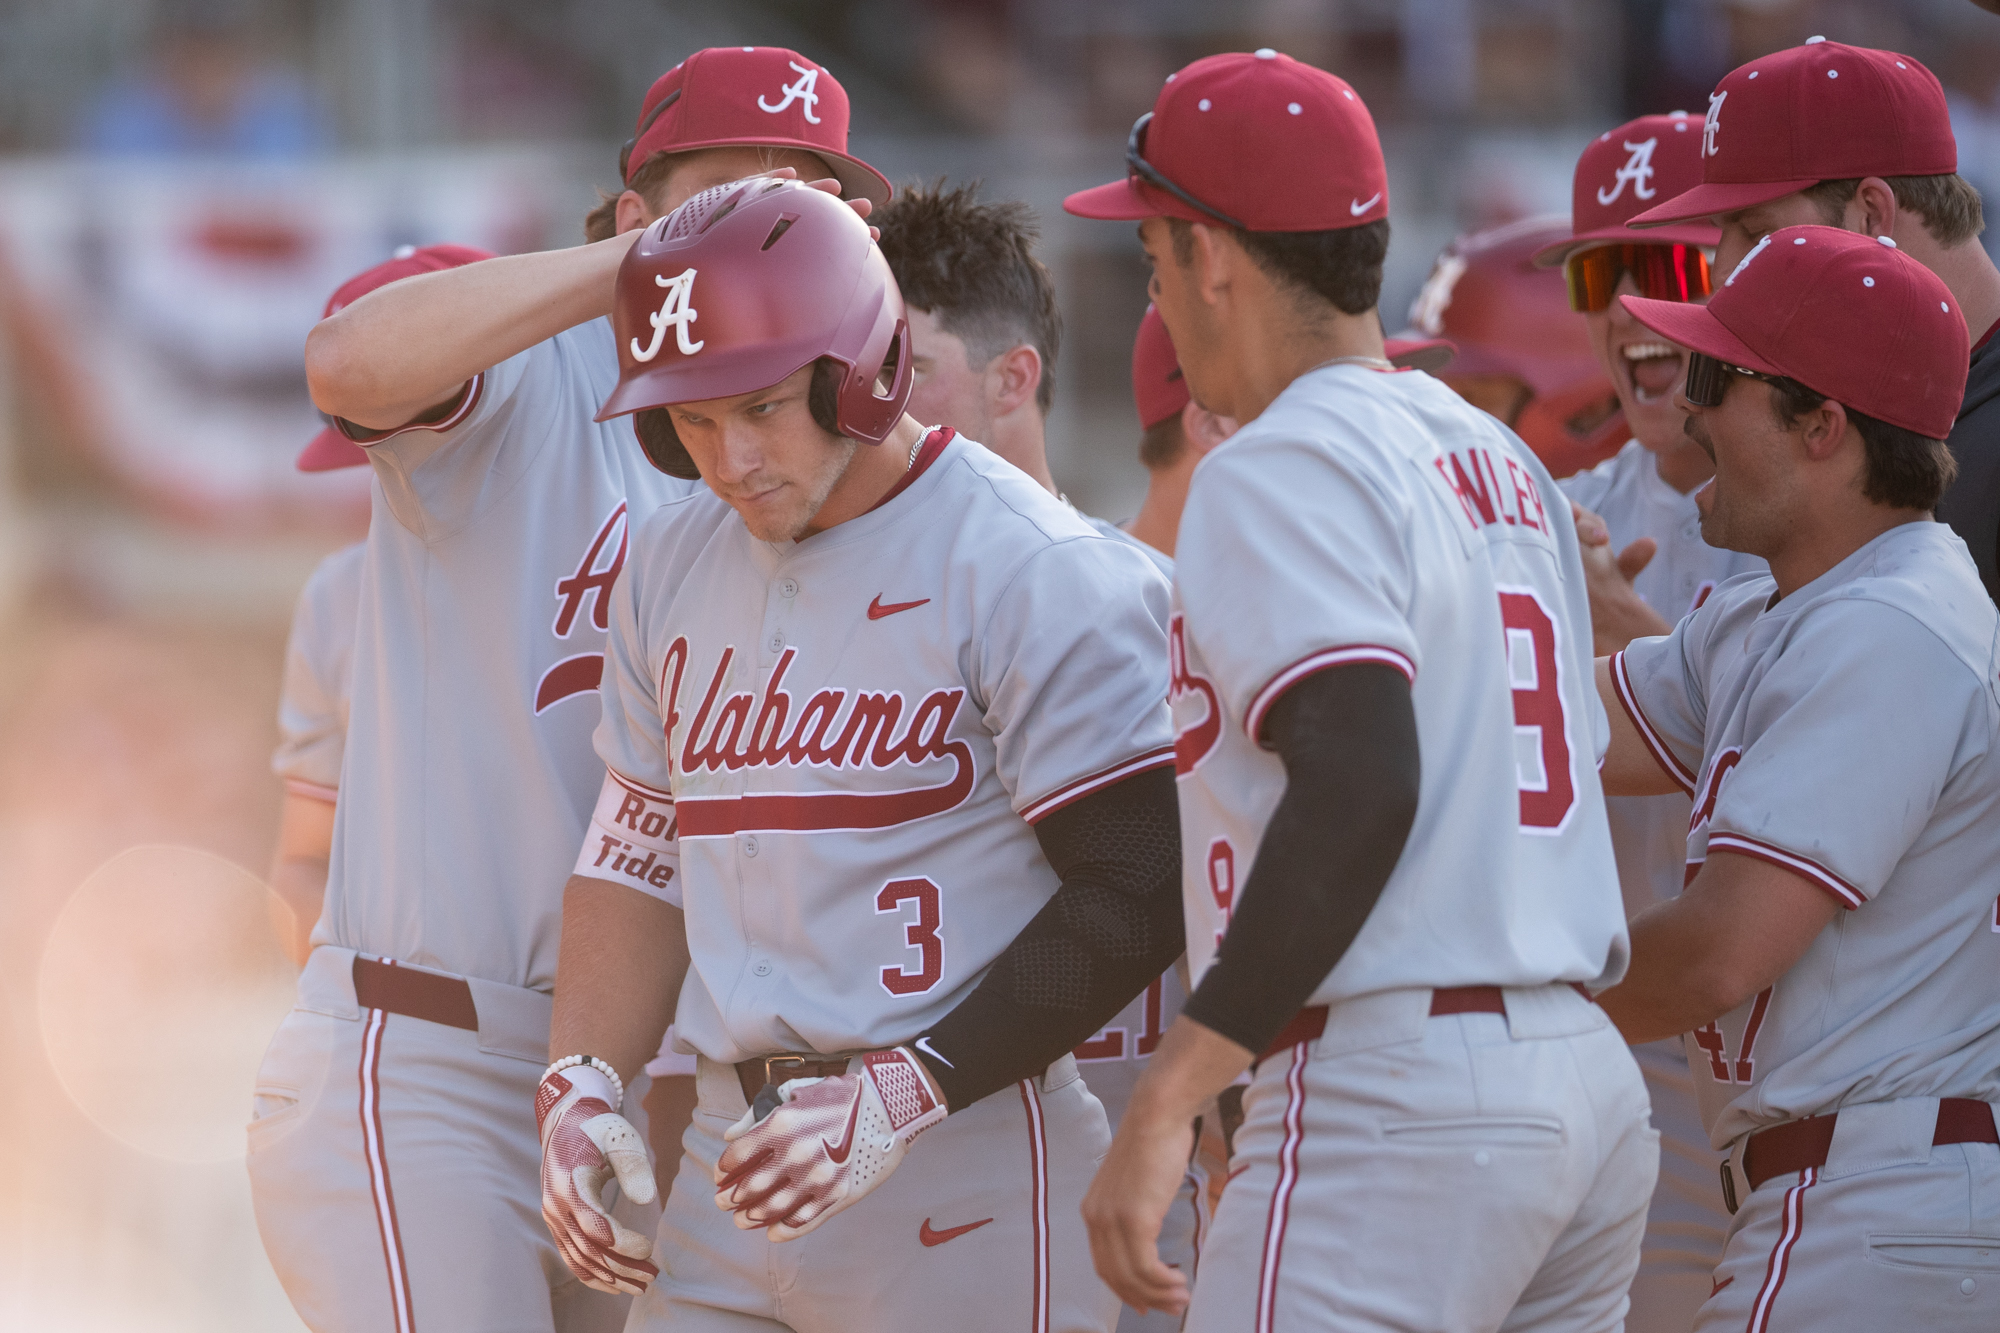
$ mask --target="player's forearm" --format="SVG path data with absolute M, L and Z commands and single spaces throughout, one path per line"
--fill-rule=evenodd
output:
M 1421 773 L 1415 716 L 1407 680 L 1391 667 L 1359 663 L 1307 677 L 1287 691 L 1270 710 L 1266 733 L 1285 763 L 1288 784 L 1264 831 L 1251 873 L 1242 887 L 1216 962 L 1190 997 L 1184 1013 L 1250 1051 L 1261 1051 L 1305 1003 L 1356 939 L 1395 868 L 1417 811 Z
M 585 246 L 495 259 L 405 279 L 372 292 L 313 328 L 306 345 L 306 369 L 313 400 L 324 411 L 375 431 L 398 428 L 447 398 L 473 376 L 566 329 L 610 312 L 618 267 L 637 231 Z
M 610 1061 L 629 1084 L 654 1055 L 669 1023 L 689 963 L 684 918 L 681 909 L 621 885 L 574 875 L 565 888 L 560 951 L 550 1038 L 551 1058 L 585 1053 Z
M 1184 1014 L 1168 1028 L 1139 1078 L 1120 1125 L 1153 1126 L 1180 1132 L 1196 1117 L 1219 1092 L 1231 1085 L 1253 1060 L 1255 1053 Z
M 1177 801 L 1171 769 L 1157 768 L 1125 779 L 1048 816 L 1035 829 L 1045 854 L 1061 881 L 1058 891 L 1002 953 L 972 993 L 919 1039 L 914 1049 L 955 1112 L 1021 1079 L 1035 1075 L 1088 1038 L 1171 964 L 1184 950 Z

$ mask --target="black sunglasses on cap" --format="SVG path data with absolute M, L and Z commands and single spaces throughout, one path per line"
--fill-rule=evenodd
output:
M 1776 376 L 1727 363 L 1690 349 L 1683 391 L 1683 396 L 1694 406 L 1712 408 L 1722 404 L 1728 385 L 1728 376 L 1735 375 L 1762 381 L 1781 388 L 1797 385 L 1797 381 L 1785 376 Z
M 1126 156 L 1129 174 L 1137 176 L 1146 183 L 1167 192 L 1185 204 L 1238 230 L 1251 230 L 1246 225 L 1231 216 L 1200 201 L 1162 174 L 1144 158 L 1143 151 L 1147 128 L 1154 115 L 1149 111 L 1138 118 L 1129 134 Z
M 630 156 L 638 141 L 662 114 L 680 98 L 683 90 L 675 89 L 666 96 L 643 120 L 634 136 L 626 141 L 621 148 L 618 160 L 621 184 L 626 185 L 630 184 L 629 165 Z

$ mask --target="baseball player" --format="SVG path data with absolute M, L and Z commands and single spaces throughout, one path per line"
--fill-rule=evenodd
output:
M 1584 545 L 1596 653 L 1615 653 L 1633 638 L 1664 633 L 1729 577 L 1764 568 L 1759 558 L 1704 543 L 1693 492 L 1714 474 L 1710 457 L 1686 432 L 1674 396 L 1684 378 L 1685 351 L 1637 322 L 1614 298 L 1622 293 L 1675 301 L 1705 300 L 1711 284 L 1706 255 L 1718 234 L 1704 219 L 1662 229 L 1633 231 L 1628 218 L 1700 179 L 1700 120 L 1677 113 L 1637 118 L 1591 140 L 1574 173 L 1572 236 L 1536 252 L 1536 266 L 1564 269 L 1570 295 L 1604 371 L 1611 379 L 1633 437 L 1612 459 L 1557 484 L 1608 533 L 1604 544 Z M 1716 1163 L 1697 1110 L 1685 1056 L 1677 1039 L 1635 1047 L 1662 1140 L 1661 1166 L 1627 1322 L 1629 1333 L 1684 1333 L 1704 1299 L 1729 1220 L 1716 1187 Z M 1607 796 L 1606 807 L 1628 916 L 1681 891 L 1690 801 L 1677 792 L 1651 796 Z
M 2000 272 L 1977 239 L 1985 225 L 1979 191 L 1957 174 L 1957 147 L 1942 86 L 1918 60 L 1900 53 L 1849 46 L 1814 36 L 1806 44 L 1758 58 L 1725 75 L 1711 95 L 1703 130 L 1703 180 L 1633 218 L 1642 227 L 1710 217 L 1722 230 L 1714 264 L 1725 276 L 1772 231 L 1787 225 L 1825 224 L 1872 236 L 1886 235 L 1943 281 L 1966 316 L 1972 349 L 1967 392 L 1948 440 L 1959 471 L 1936 511 L 1966 541 L 1989 595 L 2000 601 L 2000 339 Z
M 1153 1242 L 1187 1150 L 1187 1115 L 1255 1061 L 1233 1165 L 1192 1291 L 1188 1329 L 1615 1328 L 1622 1318 L 1657 1162 L 1643 1085 L 1617 1031 L 1575 986 L 1615 982 L 1625 963 L 1625 935 L 1594 761 L 1602 726 L 1585 681 L 1587 609 L 1574 527 L 1560 493 L 1515 437 L 1433 379 L 1390 366 L 1374 312 L 1387 242 L 1386 173 L 1372 121 L 1354 91 L 1334 76 L 1268 50 L 1202 59 L 1173 75 L 1128 140 L 1128 178 L 1069 197 L 1066 208 L 1087 217 L 1139 220 L 1158 305 L 1195 398 L 1245 423 L 1197 467 L 1180 528 L 1170 646 L 1193 995 L 1152 1059 L 1084 1206 L 1098 1270 L 1133 1305 L 1174 1308 L 1190 1301 L 1184 1276 L 1160 1264 Z
M 994 441 L 993 451 L 1057 494 L 1046 458 L 1045 426 L 1061 332 L 1052 279 L 1033 251 L 1038 230 L 1027 204 L 981 203 L 973 186 L 946 188 L 941 182 L 933 188 L 909 187 L 870 218 L 880 228 L 880 248 L 909 313 L 913 374 L 910 411 L 914 418 L 951 428 L 969 440 Z M 1139 1072 L 1186 997 L 1180 968 L 1170 966 L 1074 1052 L 1089 1090 L 1100 1099 L 1114 1132 Z M 1208 1178 L 1197 1157 L 1191 1159 L 1160 1244 L 1167 1261 L 1192 1274 L 1207 1221 Z M 1119 1333 L 1173 1333 L 1179 1318 L 1125 1308 L 1119 1314 Z M 1085 522 L 1108 536 L 1138 544 L 1169 579 L 1172 560 L 1107 522 L 1085 515 Z
M 862 174 L 879 199 L 887 184 L 844 155 L 847 106 L 836 82 L 793 52 L 760 49 L 699 52 L 662 77 L 646 99 L 612 212 L 630 235 L 569 250 L 487 260 L 405 278 L 371 292 L 315 327 L 306 360 L 315 400 L 370 457 L 378 496 L 364 566 L 349 730 L 326 897 L 298 994 L 259 1075 L 249 1163 L 260 1234 L 303 1319 L 316 1330 L 613 1328 L 630 1302 L 586 1288 L 561 1265 L 538 1213 L 531 1095 L 544 1065 L 560 916 L 553 887 L 574 855 L 603 771 L 591 748 L 610 599 L 633 519 L 692 488 L 651 468 L 626 425 L 591 421 L 617 373 L 608 319 L 617 265 L 638 229 L 700 187 L 772 166 Z M 617 1205 L 641 1226 L 652 1191 L 636 1188 Z
M 1735 269 L 1707 306 L 1621 297 L 1642 324 L 1690 351 L 1684 396 L 1690 432 L 1715 458 L 1716 479 L 1699 493 L 1704 535 L 1715 544 L 1764 556 L 1770 571 L 1734 577 L 1665 637 L 1638 639 L 1596 667 L 1613 730 L 1603 772 L 1610 791 L 1683 791 L 1694 798 L 1687 890 L 1632 920 L 1632 967 L 1600 1002 L 1634 1041 L 1682 1034 L 1712 1145 L 1729 1153 L 1722 1182 L 1734 1219 L 1696 1330 L 1990 1330 L 2000 1323 L 2000 1146 L 1992 1104 L 2000 1100 L 2000 706 L 1995 677 L 1996 615 L 1963 542 L 1929 512 L 1953 473 L 1945 437 L 1961 399 L 1969 339 L 1960 310 L 1942 281 L 1885 239 L 1809 225 L 1775 231 Z
M 1569 239 L 1568 220 L 1549 216 L 1525 219 L 1456 239 L 1441 253 L 1410 308 L 1407 336 L 1448 339 L 1457 353 L 1439 377 L 1470 402 L 1496 417 L 1518 434 L 1555 477 L 1593 466 L 1612 455 L 1630 435 L 1618 414 L 1618 399 L 1582 330 L 1577 327 L 1556 275 L 1537 271 L 1532 258 L 1546 246 Z
M 794 183 L 761 180 L 703 193 L 642 237 L 619 276 L 620 385 L 604 412 L 639 412 L 655 459 L 708 485 L 645 522 L 616 593 L 599 744 L 610 772 L 567 893 L 553 1063 L 536 1098 L 544 1139 L 544 1208 L 576 1271 L 640 1296 L 632 1329 L 1107 1329 L 1116 1303 L 1088 1269 L 1077 1205 L 1109 1131 L 1070 1054 L 1181 953 L 1165 672 L 1167 585 L 1132 543 L 1102 538 L 1026 474 L 947 428 L 924 428 L 906 413 L 913 352 L 896 283 L 861 222 L 833 199 Z M 699 1104 L 654 1246 L 604 1216 L 597 1191 L 642 1169 L 617 1108 L 619 1079 L 638 1067 L 669 1013 L 698 1059 Z

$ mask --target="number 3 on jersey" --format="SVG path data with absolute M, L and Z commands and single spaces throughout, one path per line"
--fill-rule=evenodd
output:
M 1529 833 L 1556 834 L 1564 828 L 1576 802 L 1567 714 L 1561 686 L 1562 647 L 1558 638 L 1558 624 L 1533 589 L 1502 589 L 1499 594 L 1509 680 L 1512 688 L 1521 827 Z
M 892 880 L 877 894 L 876 914 L 899 913 L 903 903 L 914 900 L 917 905 L 917 921 L 904 923 L 904 942 L 907 947 L 918 951 L 918 967 L 914 972 L 907 967 L 886 966 L 879 971 L 880 985 L 891 995 L 904 996 L 928 992 L 942 978 L 944 945 L 938 933 L 941 920 L 941 906 L 938 885 L 926 878 Z

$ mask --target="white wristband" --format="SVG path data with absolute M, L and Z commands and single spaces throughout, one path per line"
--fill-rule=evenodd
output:
M 578 1054 L 566 1056 L 550 1064 L 541 1078 L 544 1082 L 552 1075 L 570 1068 L 582 1066 L 595 1070 L 608 1080 L 613 1095 L 610 1104 L 611 1111 L 616 1114 L 622 1106 L 624 1094 L 624 1085 L 617 1071 L 609 1062 L 594 1056 Z

